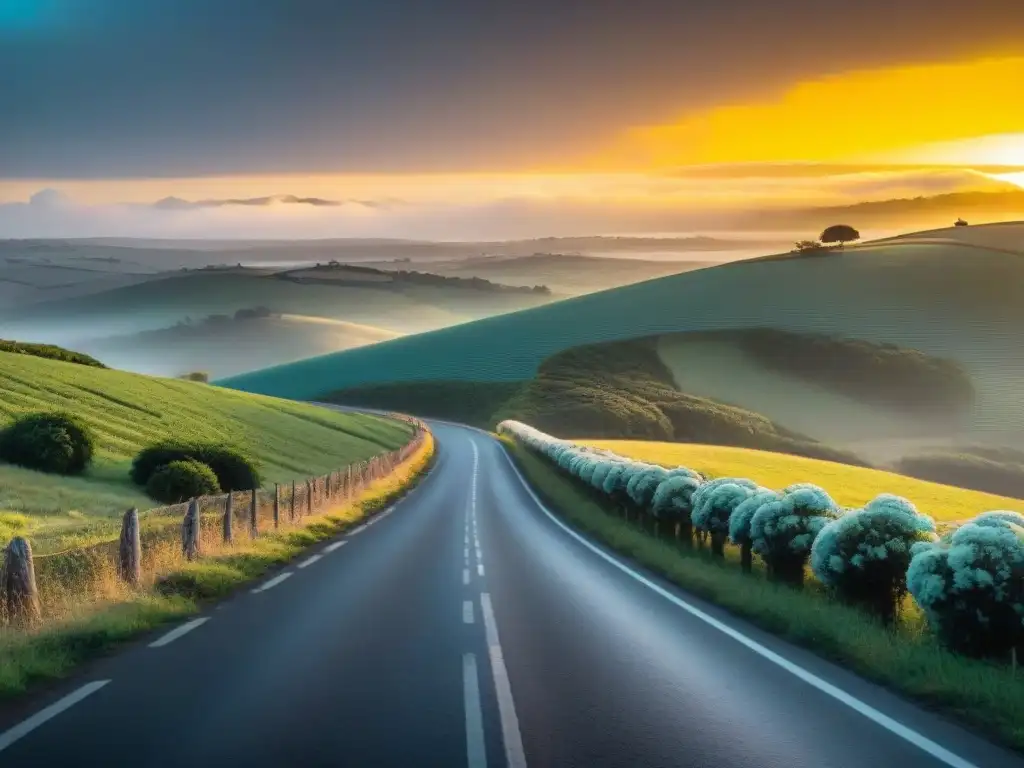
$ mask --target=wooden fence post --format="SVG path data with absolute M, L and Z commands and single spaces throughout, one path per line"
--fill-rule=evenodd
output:
M 306 498 L 307 515 L 312 515 L 313 509 L 313 487 L 311 479 L 306 479 L 306 487 L 307 491 Z
M 296 511 L 296 484 L 293 479 L 291 486 L 290 508 L 290 512 L 289 516 L 290 522 L 294 523 L 295 519 Z
M 275 482 L 274 490 L 273 513 L 273 521 L 275 530 L 279 528 L 280 500 L 280 493 L 279 484 Z
M 123 518 L 119 544 L 119 575 L 122 580 L 133 586 L 138 585 L 141 577 L 141 544 L 138 508 L 132 508 L 127 511 Z
M 223 543 L 231 543 L 233 539 L 233 492 L 229 491 L 227 495 L 225 511 L 223 518 Z
M 250 535 L 252 538 L 256 538 L 258 534 L 257 509 L 257 489 L 253 488 L 251 491 L 250 506 Z
M 182 530 L 182 549 L 184 557 L 190 561 L 195 560 L 199 554 L 200 525 L 198 500 L 194 497 L 190 502 L 183 521 Z
M 14 537 L 5 548 L 3 566 L 0 570 L 0 610 L 5 621 L 16 625 L 27 626 L 34 624 L 41 618 L 41 612 L 34 570 L 34 565 L 30 543 L 22 537 Z

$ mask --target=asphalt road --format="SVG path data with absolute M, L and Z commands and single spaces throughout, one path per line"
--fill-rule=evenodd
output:
M 646 768 L 693 766 L 808 768 L 1023 767 L 1024 761 L 838 668 L 757 630 L 639 571 L 568 530 L 539 506 L 495 441 L 474 430 L 435 423 L 439 449 L 436 467 L 417 489 L 370 525 L 327 543 L 193 621 L 158 634 L 92 666 L 65 685 L 0 718 L 0 766 L 248 766 L 469 766 L 556 766 Z

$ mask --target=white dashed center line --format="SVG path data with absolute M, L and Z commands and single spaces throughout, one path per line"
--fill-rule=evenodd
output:
M 463 602 L 463 622 L 466 624 L 473 624 L 474 622 L 473 602 L 467 600 Z
M 324 547 L 324 553 L 331 553 L 335 551 L 339 548 L 343 546 L 347 543 L 344 539 L 333 543 Z
M 316 562 L 321 559 L 322 555 L 320 554 L 315 554 L 298 564 L 298 568 L 302 569 L 308 567 Z
M 468 585 L 470 581 L 470 573 L 469 569 L 463 568 L 463 584 Z
M 111 682 L 110 680 L 98 680 L 85 685 L 35 714 L 7 731 L 0 734 L 0 751 L 2 751 L 37 728 Z

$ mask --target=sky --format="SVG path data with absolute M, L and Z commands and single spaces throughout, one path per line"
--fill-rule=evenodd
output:
M 882 0 L 487 0 L 0 0 L 0 155 L 0 236 L 107 234 L 244 236 L 245 232 L 412 235 L 430 221 L 438 231 L 478 229 L 525 214 L 543 230 L 562 213 L 583 228 L 604 220 L 611 208 L 633 221 L 638 211 L 852 201 L 1024 184 L 1024 101 L 1014 97 L 1024 86 L 1024 3 L 993 0 Z

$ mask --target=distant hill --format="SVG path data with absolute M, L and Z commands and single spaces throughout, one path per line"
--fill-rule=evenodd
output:
M 702 261 L 658 261 L 632 257 L 628 258 L 598 257 L 559 253 L 537 253 L 527 256 L 499 256 L 479 257 L 456 261 L 431 263 L 431 270 L 446 275 L 483 278 L 509 284 L 529 285 L 539 282 L 559 294 L 578 295 L 711 266 L 716 262 Z
M 764 327 L 802 333 L 823 333 L 878 343 L 889 343 L 955 362 L 969 377 L 976 394 L 959 438 L 1009 444 L 1024 437 L 1024 359 L 1019 352 L 1019 338 L 1024 325 L 1024 259 L 1015 253 L 930 237 L 925 241 L 897 240 L 838 251 L 820 257 L 754 260 L 707 268 L 567 300 L 531 309 L 223 380 L 225 386 L 304 399 L 357 386 L 406 381 L 524 381 L 533 378 L 543 360 L 560 351 L 582 345 L 674 333 Z M 715 377 L 719 358 L 709 356 L 700 361 L 708 392 L 729 377 Z M 749 406 L 789 427 L 774 415 Z M 800 408 L 798 397 L 789 408 Z

